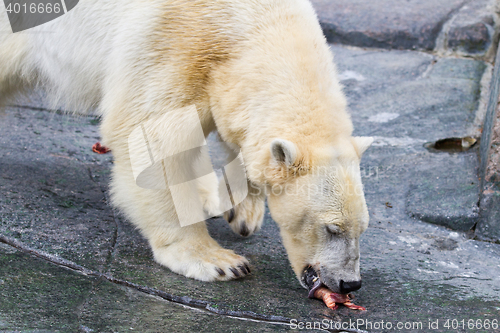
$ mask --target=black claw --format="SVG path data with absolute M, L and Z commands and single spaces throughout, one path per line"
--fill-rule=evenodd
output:
M 236 277 L 240 277 L 240 273 L 235 269 L 231 267 L 230 269 L 231 271 L 235 276 Z
M 247 275 L 249 273 L 245 267 L 246 266 L 242 265 L 237 268 L 245 275 Z
M 231 223 L 233 220 L 235 216 L 235 211 L 233 207 L 229 212 L 228 219 L 228 223 Z
M 251 274 L 251 270 L 250 267 L 246 264 L 244 264 L 245 267 L 249 274 L 250 272 Z
M 222 269 L 217 267 L 216 270 L 220 277 L 221 276 L 225 276 L 226 274 Z
M 250 234 L 250 232 L 247 226 L 245 225 L 247 224 L 243 224 L 241 227 L 240 232 L 239 232 L 241 236 L 246 237 Z

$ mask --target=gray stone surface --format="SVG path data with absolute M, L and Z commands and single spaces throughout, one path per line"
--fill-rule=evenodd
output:
M 0 296 L 2 300 L 0 304 L 0 332 L 19 332 L 20 327 L 25 332 L 142 332 L 249 332 L 271 332 L 286 331 L 286 326 L 257 322 L 245 321 L 243 326 L 241 320 L 220 316 L 196 309 L 165 301 L 161 298 L 148 295 L 133 289 L 111 283 L 107 281 L 83 276 L 21 253 L 0 244 Z
M 288 331 L 286 326 L 262 322 L 244 321 L 240 319 L 217 315 L 195 309 L 190 309 L 177 304 L 165 301 L 157 297 L 146 295 L 138 291 L 106 282 L 102 282 L 94 290 L 81 312 L 80 329 L 95 332 L 142 332 L 146 333 L 151 332 L 279 332 Z
M 431 0 L 409 1 L 389 0 L 371 1 L 357 0 L 353 1 L 337 0 L 312 0 L 316 9 L 325 34 L 330 42 L 367 47 L 402 49 L 435 50 L 441 33 L 446 34 L 446 47 L 452 50 L 474 55 L 485 54 L 491 47 L 495 33 L 497 16 L 492 9 L 492 0 L 447 0 L 435 1 Z
M 116 229 L 112 213 L 104 199 L 103 190 L 97 181 L 103 172 L 108 172 L 111 156 L 99 156 L 93 153 L 91 147 L 99 139 L 97 123 L 93 117 L 73 118 L 43 111 L 23 110 L 18 108 L 9 110 L 2 118 L 0 124 L 0 161 L 0 186 L 2 190 L 0 197 L 0 231 L 4 234 L 30 244 L 36 244 L 37 248 L 57 254 L 93 269 L 103 269 L 108 259 L 110 248 Z
M 468 153 L 456 154 L 449 154 L 445 153 L 433 156 L 431 164 L 423 165 L 415 171 L 415 176 L 411 183 L 406 206 L 408 214 L 423 221 L 445 226 L 454 230 L 467 231 L 471 230 L 478 221 L 479 217 L 479 207 L 480 183 L 477 176 L 477 150 Z
M 480 205 L 481 209 L 479 222 L 476 228 L 476 234 L 479 239 L 500 243 L 500 183 L 496 182 L 488 183 L 482 194 Z
M 94 280 L 75 273 L 68 271 L 21 253 L 0 243 L 0 331 L 4 332 L 21 330 L 26 331 L 44 330 L 44 332 L 78 332 L 78 309 L 85 301 L 92 289 Z
M 333 47 L 342 80 L 349 98 L 356 134 L 375 136 L 374 146 L 367 157 L 366 175 L 389 178 L 373 187 L 383 192 L 374 192 L 373 197 L 382 198 L 386 193 L 386 187 L 401 188 L 400 192 L 394 190 L 390 196 L 398 195 L 398 199 L 384 201 L 400 201 L 406 212 L 411 216 L 462 231 L 470 230 L 478 220 L 478 207 L 480 184 L 477 174 L 479 162 L 476 150 L 455 154 L 432 152 L 424 148 L 425 144 L 446 138 L 467 136 L 475 118 L 480 92 L 479 82 L 485 69 L 484 62 L 469 59 L 441 58 L 422 53 L 403 51 L 379 51 L 375 52 L 337 47 Z M 368 178 L 365 187 L 369 189 L 372 176 Z M 405 198 L 406 202 L 399 200 Z
M 492 45 L 498 31 L 497 27 L 498 21 L 498 17 L 496 13 L 498 5 L 496 0 L 477 0 L 471 1 L 464 5 L 445 28 L 444 35 L 446 47 L 453 52 L 464 55 L 487 55 L 489 51 L 493 51 Z
M 434 49 L 436 40 L 444 23 L 449 19 L 453 12 L 463 6 L 464 0 L 449 0 L 436 2 L 432 0 L 416 1 L 403 1 L 393 0 L 369 1 L 315 0 L 313 2 L 327 37 L 332 42 L 337 42 L 359 46 L 402 49 L 421 49 L 430 50 Z
M 189 332 L 206 331 L 287 331 L 292 327 L 281 325 L 293 319 L 319 322 L 324 319 L 344 323 L 360 320 L 375 322 L 422 322 L 422 329 L 400 330 L 410 332 L 427 331 L 429 321 L 439 321 L 439 328 L 431 332 L 450 332 L 444 326 L 446 319 L 500 319 L 500 245 L 470 239 L 469 234 L 423 222 L 429 216 L 436 220 L 448 217 L 446 226 L 459 230 L 467 230 L 479 198 L 477 173 L 478 159 L 475 150 L 455 154 L 428 151 L 423 144 L 447 137 L 467 136 L 475 117 L 484 62 L 467 59 L 441 58 L 424 53 L 404 51 L 371 51 L 335 46 L 336 62 L 349 100 L 357 135 L 375 135 L 375 142 L 363 158 L 362 170 L 370 216 L 370 227 L 361 239 L 361 267 L 364 287 L 356 293 L 356 303 L 367 307 L 368 312 L 356 312 L 343 307 L 333 313 L 316 300 L 310 300 L 292 272 L 279 236 L 278 228 L 266 211 L 264 227 L 258 234 L 247 239 L 235 235 L 220 217 L 208 221 L 209 231 L 218 242 L 250 259 L 253 270 L 245 279 L 223 283 L 205 283 L 182 277 L 154 263 L 149 246 L 137 231 L 105 203 L 111 155 L 94 155 L 89 148 L 99 139 L 95 118 L 75 117 L 30 109 L 8 108 L 0 123 L 0 204 L 0 233 L 33 249 L 62 257 L 91 271 L 71 271 L 21 253 L 7 246 L 0 247 L 0 295 L 5 302 L 0 302 L 0 331 L 88 332 L 157 331 Z M 375 332 L 388 331 L 365 326 L 361 322 L 356 328 Z M 178 299 L 191 306 L 183 307 L 165 299 Z M 149 295 L 155 291 L 171 295 L 166 298 Z M 219 153 L 213 151 L 217 164 L 222 163 Z M 193 309 L 192 304 L 203 304 L 202 308 Z M 255 321 L 233 319 L 250 317 Z
M 423 53 L 403 51 L 369 51 L 337 47 L 333 47 L 343 84 L 346 86 L 356 132 L 366 135 L 403 140 L 435 141 L 450 137 L 461 137 L 467 135 L 467 127 L 473 122 L 478 104 L 480 89 L 479 82 L 485 68 L 484 62 L 467 59 L 456 59 L 440 58 Z

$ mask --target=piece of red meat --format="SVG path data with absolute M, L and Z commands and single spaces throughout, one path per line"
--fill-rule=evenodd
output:
M 110 150 L 110 149 L 106 147 L 101 145 L 100 142 L 98 142 L 94 144 L 92 148 L 92 151 L 99 154 L 105 154 L 109 152 Z
M 314 292 L 314 296 L 315 298 L 323 300 L 327 307 L 335 311 L 338 307 L 337 303 L 340 303 L 347 307 L 351 309 L 366 311 L 366 308 L 356 305 L 351 302 L 351 299 L 348 294 L 341 294 L 335 293 L 325 287 L 318 287 Z

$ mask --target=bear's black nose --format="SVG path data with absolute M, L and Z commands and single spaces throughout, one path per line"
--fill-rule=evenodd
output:
M 361 280 L 357 281 L 354 281 L 346 282 L 342 280 L 340 282 L 340 293 L 345 294 L 350 292 L 355 291 L 361 288 L 362 284 Z

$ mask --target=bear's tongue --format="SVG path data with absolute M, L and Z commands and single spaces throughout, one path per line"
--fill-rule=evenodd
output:
M 317 278 L 317 279 L 314 283 L 312 287 L 309 291 L 308 296 L 310 298 L 317 298 L 314 295 L 316 290 L 320 288 L 321 287 L 325 287 L 325 285 L 321 282 L 319 278 Z
M 314 295 L 315 291 L 319 288 L 324 286 L 323 284 L 318 277 L 316 272 L 312 266 L 308 266 L 304 271 L 303 276 L 302 278 L 304 283 L 307 287 L 309 291 L 308 297 L 311 298 L 315 298 Z

